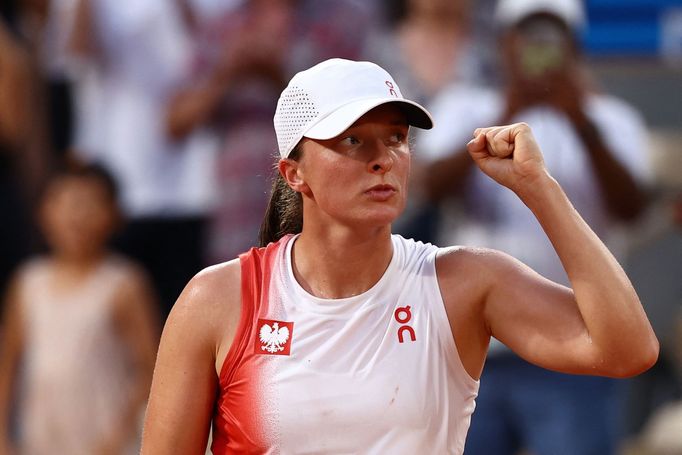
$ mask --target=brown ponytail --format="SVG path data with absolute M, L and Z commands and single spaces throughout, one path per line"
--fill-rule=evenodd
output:
M 278 240 L 288 234 L 296 234 L 301 232 L 303 223 L 302 202 L 301 194 L 292 190 L 276 169 L 276 176 L 273 182 L 270 199 L 259 232 L 259 242 L 261 247 Z M 289 155 L 289 159 L 297 161 L 301 156 L 300 146 L 296 146 Z

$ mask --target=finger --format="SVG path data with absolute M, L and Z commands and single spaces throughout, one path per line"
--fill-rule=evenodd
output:
M 486 129 L 486 146 L 490 155 L 500 158 L 505 158 L 511 155 L 513 151 L 513 137 L 510 133 L 510 128 L 507 126 L 502 126 L 500 127 L 494 127 Z
M 510 157 L 513 153 L 515 146 L 515 136 L 514 131 L 512 127 L 507 126 L 495 131 L 494 136 L 492 143 L 496 150 L 497 156 L 503 158 Z
M 467 143 L 467 149 L 471 152 L 479 152 L 485 150 L 486 146 L 486 142 L 485 135 L 481 134 L 476 134 L 474 138 Z
M 485 133 L 486 140 L 486 144 L 488 151 L 491 156 L 499 157 L 503 157 L 503 147 L 500 146 L 499 142 L 500 140 L 498 136 L 504 127 L 493 127 L 488 129 Z
M 484 135 L 491 130 L 496 130 L 494 129 L 502 128 L 502 126 L 491 126 L 489 127 L 484 127 L 476 128 L 474 131 L 473 136 L 477 136 L 481 134 L 485 134 Z

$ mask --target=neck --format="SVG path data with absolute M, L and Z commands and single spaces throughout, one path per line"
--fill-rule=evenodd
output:
M 333 299 L 343 298 L 361 294 L 371 288 L 382 276 L 391 260 L 393 252 L 389 225 L 369 231 L 360 232 L 356 230 L 345 228 L 328 229 L 324 231 L 305 230 L 305 224 L 303 231 L 294 245 L 292 262 L 295 278 L 307 292 L 318 297 Z
M 446 32 L 450 34 L 458 34 L 462 27 L 462 19 L 460 15 L 450 12 L 446 12 L 434 10 L 419 10 L 409 16 L 405 23 L 409 26 L 418 28 L 432 32 L 436 31 L 441 32 Z
M 69 252 L 59 251 L 54 251 L 52 257 L 55 263 L 59 265 L 62 269 L 77 273 L 78 272 L 86 272 L 101 262 L 106 255 L 106 252 L 102 251 L 95 252 L 84 254 L 74 254 Z

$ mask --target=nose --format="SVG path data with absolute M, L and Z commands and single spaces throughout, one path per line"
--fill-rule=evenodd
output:
M 395 157 L 395 152 L 382 141 L 378 139 L 375 143 L 374 152 L 368 164 L 369 166 L 370 172 L 374 173 L 383 174 L 390 171 L 394 163 Z

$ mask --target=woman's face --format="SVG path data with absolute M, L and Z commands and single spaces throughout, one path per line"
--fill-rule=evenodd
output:
M 410 152 L 408 142 L 408 126 L 405 116 L 397 106 L 387 103 L 372 110 L 363 116 L 342 134 L 330 140 L 319 140 L 305 139 L 303 143 L 303 156 L 298 164 L 297 174 L 303 183 L 301 191 L 312 203 L 304 204 L 304 211 L 312 210 L 323 219 L 334 220 L 348 226 L 363 225 L 382 226 L 392 223 L 404 209 L 407 192 L 407 183 L 410 166 Z

